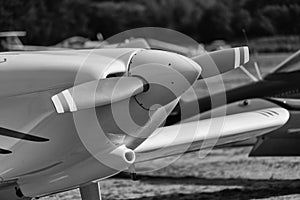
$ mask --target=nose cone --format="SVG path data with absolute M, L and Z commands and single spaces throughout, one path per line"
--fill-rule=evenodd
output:
M 187 89 L 193 85 L 200 75 L 201 71 L 201 67 L 196 63 L 192 60 L 188 58 L 175 53 L 168 52 L 164 51 L 154 50 L 143 50 L 138 52 L 133 57 L 129 65 L 129 72 L 131 76 L 138 76 L 143 78 L 149 85 L 149 89 L 145 92 L 141 94 L 137 95 L 136 99 L 140 104 L 149 109 L 152 105 L 157 104 L 164 105 L 168 103 L 178 97 L 182 95 Z
M 196 63 L 196 62 L 189 58 L 181 55 L 178 55 L 174 54 L 179 57 L 177 58 L 180 59 L 184 60 L 183 63 L 179 63 L 174 64 L 173 68 L 180 72 L 188 81 L 192 84 L 198 79 L 202 71 L 202 69 L 199 64 Z
M 142 66 L 149 65 L 163 66 L 167 68 L 175 70 L 185 77 L 187 81 L 191 84 L 193 84 L 197 79 L 200 75 L 202 70 L 200 66 L 194 61 L 191 59 L 181 55 L 174 53 L 165 51 L 155 50 L 142 50 L 144 51 L 137 52 L 137 53 L 132 59 L 130 65 L 130 70 L 138 66 L 140 67 Z

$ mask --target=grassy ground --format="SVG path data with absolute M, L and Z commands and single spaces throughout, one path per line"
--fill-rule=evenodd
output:
M 300 199 L 300 166 L 299 164 L 300 158 L 248 158 L 247 155 L 251 148 L 237 148 L 235 149 L 223 149 L 215 150 L 206 158 L 200 159 L 197 152 L 184 155 L 178 160 L 169 166 L 157 171 L 147 172 L 139 174 L 139 181 L 131 181 L 128 176 L 124 175 L 106 180 L 101 183 L 103 199 L 121 199 L 152 200 L 164 199 L 169 200 L 208 199 L 206 200 L 225 199 Z M 43 199 L 52 200 L 80 200 L 78 189 Z M 150 170 L 167 163 L 170 158 L 146 163 L 142 167 Z
M 249 41 L 249 45 L 251 49 L 255 50 L 257 52 L 266 52 L 270 53 L 275 52 L 292 52 L 297 51 L 300 47 L 300 37 L 296 35 L 291 35 L 289 36 L 279 36 L 265 37 L 254 39 Z
M 153 200 L 160 199 L 173 200 L 178 199 L 182 200 L 205 199 L 209 200 L 222 199 L 260 199 L 277 200 L 300 199 L 300 157 L 270 158 L 249 158 L 248 155 L 250 148 L 237 148 L 233 149 L 223 149 L 213 150 L 206 158 L 199 158 L 198 152 L 186 154 L 170 165 L 159 170 L 154 170 L 168 164 L 174 157 L 167 158 L 140 164 L 137 169 L 143 169 L 144 172 L 139 174 L 139 181 L 131 181 L 128 175 L 124 174 L 101 182 L 103 199 L 122 199 Z M 276 65 L 288 56 L 288 54 L 266 54 L 258 56 L 257 60 L 262 70 L 263 74 L 270 72 Z M 235 87 L 250 81 L 240 70 L 236 70 L 227 74 L 224 77 L 226 87 Z M 80 200 L 80 196 L 78 190 L 71 191 L 44 198 L 41 200 Z M 247 66 L 253 73 L 253 68 L 251 64 Z M 201 84 L 199 84 L 196 89 L 201 91 Z

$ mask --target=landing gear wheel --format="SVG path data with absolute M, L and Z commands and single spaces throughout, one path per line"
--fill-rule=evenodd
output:
M 137 175 L 136 173 L 130 173 L 130 176 L 133 181 L 137 181 L 138 180 Z

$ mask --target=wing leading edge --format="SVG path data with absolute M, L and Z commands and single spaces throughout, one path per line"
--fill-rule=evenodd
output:
M 226 144 L 242 141 L 247 139 L 265 134 L 282 126 L 288 121 L 290 114 L 286 109 L 275 107 L 271 108 L 265 109 L 242 113 L 229 115 L 215 118 L 196 121 L 159 128 L 143 143 L 135 150 L 137 157 L 137 162 L 145 161 L 183 153 L 189 151 L 211 148 Z

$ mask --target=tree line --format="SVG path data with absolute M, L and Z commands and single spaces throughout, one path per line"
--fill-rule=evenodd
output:
M 126 30 L 133 28 L 149 26 L 162 27 L 173 29 L 188 35 L 199 42 L 208 43 L 217 39 L 223 39 L 229 41 L 243 40 L 244 35 L 242 30 L 245 30 L 249 38 L 254 38 L 266 36 L 285 35 L 299 35 L 300 31 L 300 24 L 297 19 L 300 19 L 300 0 L 294 0 L 208 0 L 114 0 L 112 1 L 102 0 L 0 0 L 0 31 L 15 30 L 24 30 L 27 32 L 26 43 L 30 44 L 49 45 L 54 44 L 68 37 L 78 35 L 95 39 L 96 33 L 101 32 L 105 38 Z

